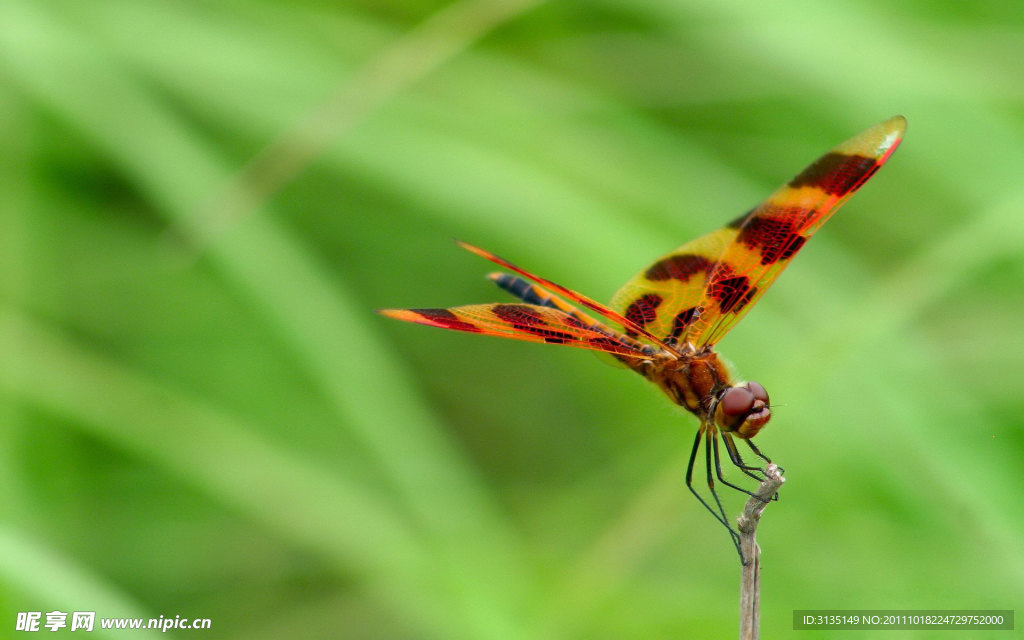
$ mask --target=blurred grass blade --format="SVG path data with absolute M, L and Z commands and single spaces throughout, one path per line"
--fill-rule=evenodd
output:
M 294 242 L 266 211 L 243 224 L 214 249 L 212 258 L 223 270 L 225 278 L 276 324 L 347 426 L 363 439 L 402 496 L 406 508 L 423 524 L 447 570 L 422 579 L 450 581 L 451 586 L 438 592 L 453 599 L 452 606 L 467 613 L 454 619 L 476 626 L 477 637 L 514 637 L 517 624 L 508 609 L 522 596 L 526 567 L 515 541 L 482 482 L 407 384 L 387 350 L 357 317 L 372 317 L 370 310 L 355 307 Z M 0 14 L 0 45 L 19 83 L 104 148 L 170 220 L 198 233 L 205 221 L 196 218 L 197 207 L 214 186 L 228 178 L 226 168 L 194 133 L 121 72 L 116 62 L 99 54 L 101 50 L 37 5 L 12 2 Z M 499 589 L 493 579 L 494 574 L 506 577 Z
M 69 614 L 75 611 L 96 612 L 94 627 L 87 637 L 106 638 L 119 638 L 124 636 L 124 631 L 101 630 L 99 619 L 119 617 L 145 619 L 155 618 L 166 613 L 149 611 L 115 586 L 51 549 L 43 548 L 36 542 L 0 524 L 0 556 L 5 559 L 0 565 L 0 576 L 5 584 L 16 587 L 30 599 L 31 605 L 19 604 L 19 611 L 62 611 Z M 132 637 L 154 639 L 167 637 L 163 632 L 143 629 L 132 630 Z M 15 624 L 14 610 L 4 608 L 7 629 L 13 629 Z M 51 633 L 43 625 L 46 621 L 45 616 L 40 622 L 40 632 Z M 70 630 L 70 615 L 66 621 Z

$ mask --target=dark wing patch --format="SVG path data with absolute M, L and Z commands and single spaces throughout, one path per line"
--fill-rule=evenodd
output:
M 647 279 L 653 281 L 678 280 L 684 282 L 701 273 L 708 272 L 713 262 L 704 256 L 687 253 L 679 253 L 670 255 L 658 261 L 649 267 L 644 274 Z
M 868 157 L 861 155 L 830 152 L 820 158 L 805 169 L 789 183 L 789 187 L 796 188 L 808 186 L 817 188 L 830 195 L 842 196 L 854 190 L 871 177 L 880 165 L 875 157 Z
M 438 327 L 527 341 L 560 344 L 597 351 L 609 352 L 621 358 L 648 358 L 655 352 L 650 346 L 641 344 L 604 326 L 585 327 L 578 319 L 559 309 L 527 304 L 482 304 L 438 309 L 388 309 L 378 311 L 383 315 L 404 321 Z
M 797 221 L 807 218 L 808 212 L 794 211 L 778 216 L 756 215 L 751 217 L 740 231 L 737 241 L 745 245 L 747 249 L 759 252 L 761 265 L 768 265 L 781 260 L 789 260 L 801 247 L 807 239 L 799 234 Z
M 628 319 L 641 326 L 645 326 L 653 322 L 657 316 L 657 311 L 663 300 L 661 296 L 653 293 L 649 293 L 642 296 L 633 302 L 626 310 L 624 315 Z
M 717 266 L 708 281 L 706 294 L 699 303 L 705 312 L 689 326 L 683 339 L 699 347 L 715 344 L 743 317 L 778 277 L 806 242 L 854 192 L 884 164 L 899 144 L 906 124 L 902 117 L 895 117 L 871 128 L 836 147 L 813 163 L 751 212 L 731 223 L 739 226 L 733 242 L 727 245 L 717 259 Z

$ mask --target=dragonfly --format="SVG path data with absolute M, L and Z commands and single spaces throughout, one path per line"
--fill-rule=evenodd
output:
M 715 481 L 750 495 L 754 494 L 724 478 L 719 445 L 720 439 L 732 464 L 749 477 L 762 481 L 766 469 L 744 462 L 736 441 L 742 441 L 757 457 L 770 465 L 771 460 L 751 441 L 770 421 L 772 406 L 766 389 L 755 381 L 737 381 L 713 348 L 753 307 L 811 237 L 889 158 L 901 141 L 907 124 L 904 117 L 895 115 L 831 149 L 754 208 L 725 225 L 662 256 L 620 288 L 607 305 L 530 272 L 486 250 L 459 241 L 460 246 L 508 270 L 487 277 L 519 302 L 479 304 L 446 308 L 382 309 L 378 313 L 403 321 L 447 329 L 533 342 L 571 346 L 606 353 L 650 381 L 699 420 L 685 475 L 686 486 L 728 531 L 739 552 L 739 535 L 730 524 L 715 487 Z M 694 469 L 702 444 L 710 502 L 693 486 Z

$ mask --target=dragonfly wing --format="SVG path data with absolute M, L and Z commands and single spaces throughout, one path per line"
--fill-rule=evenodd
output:
M 751 212 L 730 225 L 735 228 L 736 236 L 711 271 L 702 305 L 712 311 L 696 320 L 687 333 L 687 340 L 699 347 L 716 343 L 746 314 L 773 283 L 807 241 L 889 158 L 901 141 L 906 125 L 903 116 L 897 116 L 872 127 L 836 147 L 821 157 Z
M 612 306 L 656 335 L 673 342 L 690 342 L 698 348 L 715 344 L 746 314 L 777 278 L 805 243 L 854 192 L 884 164 L 899 144 L 906 126 L 905 118 L 897 116 L 875 126 L 836 147 L 808 167 L 757 207 L 720 229 L 686 244 L 660 259 L 625 285 L 613 298 Z
M 559 309 L 531 304 L 514 303 L 510 304 L 494 303 L 462 306 L 443 309 L 386 309 L 378 312 L 384 315 L 401 320 L 430 326 L 540 343 L 559 344 L 608 353 L 629 358 L 649 358 L 650 354 L 640 350 L 634 342 L 601 325 L 586 326 L 583 322 Z
M 549 295 L 553 292 L 600 315 L 605 318 L 623 327 L 627 334 L 631 336 L 640 336 L 645 340 L 652 342 L 655 346 L 671 352 L 671 348 L 656 336 L 649 332 L 641 326 L 624 317 L 612 309 L 595 301 L 584 295 L 529 272 L 488 251 L 461 241 L 456 241 L 460 246 L 467 250 L 510 270 L 523 277 L 536 283 L 541 287 L 541 291 Z
M 704 311 L 700 307 L 708 282 L 708 276 L 719 257 L 736 238 L 736 231 L 726 227 L 691 241 L 655 262 L 630 280 L 613 295 L 610 306 L 632 321 L 671 345 L 682 344 L 687 330 Z

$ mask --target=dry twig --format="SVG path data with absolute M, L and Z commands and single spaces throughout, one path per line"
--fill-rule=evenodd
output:
M 760 549 L 756 543 L 755 534 L 763 510 L 785 481 L 780 468 L 773 464 L 768 464 L 765 470 L 766 478 L 755 493 L 746 503 L 743 513 L 738 519 L 738 528 L 740 536 L 740 548 L 743 561 L 741 577 L 740 612 L 740 640 L 758 640 L 759 634 Z

